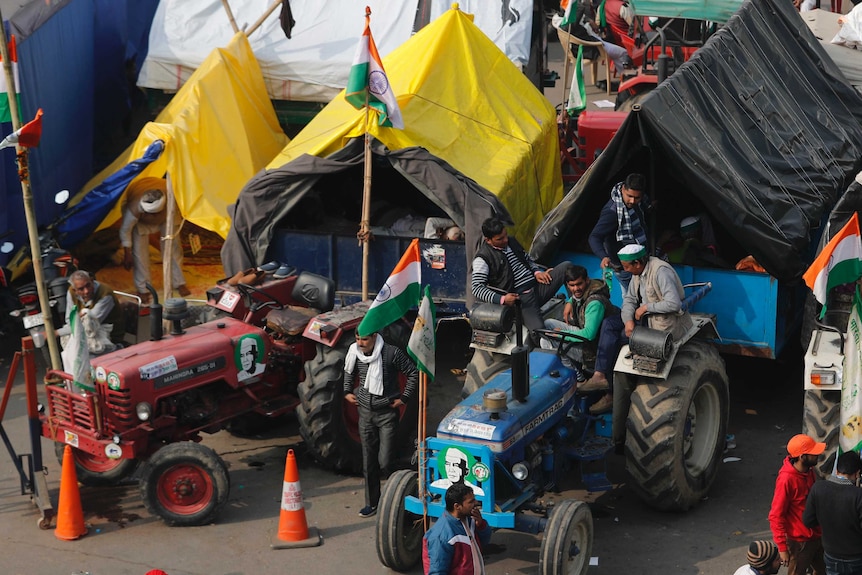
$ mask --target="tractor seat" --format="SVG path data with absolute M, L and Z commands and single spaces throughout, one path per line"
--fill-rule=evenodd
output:
M 294 306 L 289 306 L 282 309 L 274 309 L 269 312 L 266 317 L 266 323 L 267 327 L 277 333 L 290 336 L 294 336 L 302 334 L 310 319 L 317 315 L 319 311 L 313 308 Z

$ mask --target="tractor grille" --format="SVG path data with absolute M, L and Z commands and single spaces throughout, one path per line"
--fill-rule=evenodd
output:
M 136 425 L 136 419 L 134 407 L 131 398 L 131 391 L 127 389 L 115 390 L 111 390 L 106 383 L 97 383 L 97 389 L 98 395 L 104 399 L 104 410 L 103 419 L 105 427 L 105 433 L 109 434 L 120 433 Z

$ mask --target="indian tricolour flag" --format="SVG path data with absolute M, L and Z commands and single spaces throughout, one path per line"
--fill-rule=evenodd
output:
M 583 78 L 583 45 L 579 45 L 577 57 L 567 102 L 566 109 L 570 117 L 576 117 L 586 109 L 586 103 L 587 105 L 585 86 Z
M 803 276 L 804 281 L 812 290 L 814 297 L 824 306 L 820 318 L 825 314 L 827 297 L 830 290 L 839 285 L 854 282 L 862 276 L 862 242 L 857 214 L 855 211 L 847 224 L 830 240 Z
M 366 336 L 376 332 L 398 320 L 413 306 L 419 302 L 420 294 L 421 270 L 418 239 L 414 238 L 406 251 L 375 298 L 364 318 L 356 330 L 359 335 Z
M 564 12 L 563 18 L 560 24 L 561 28 L 569 25 L 570 24 L 577 24 L 574 20 L 578 0 L 562 0 L 560 5 Z
M 345 94 L 346 100 L 357 109 L 363 108 L 366 104 L 379 113 L 379 125 L 404 129 L 404 124 L 397 101 L 384 69 L 370 30 L 370 10 L 366 7 L 366 21 L 364 31 L 355 55 L 354 61 L 349 76 Z
M 8 98 L 9 88 L 6 81 L 6 75 L 4 71 L 0 70 L 0 123 L 7 123 L 12 121 L 11 112 Z M 13 35 L 9 43 L 9 54 L 13 72 L 14 83 L 16 88 L 20 85 L 18 74 L 18 68 L 16 46 L 15 38 Z M 20 94 L 17 95 L 18 108 L 20 111 Z M 2 58 L 0 58 L 0 63 L 2 63 Z

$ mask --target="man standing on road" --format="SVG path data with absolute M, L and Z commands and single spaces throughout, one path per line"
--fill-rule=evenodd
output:
M 370 517 L 376 514 L 380 495 L 381 472 L 388 471 L 394 455 L 399 417 L 399 408 L 407 403 L 414 394 L 419 378 L 417 367 L 401 349 L 386 343 L 378 333 L 362 335 L 358 332 L 345 357 L 343 388 L 345 400 L 357 406 L 359 415 L 358 427 L 361 442 L 365 485 L 365 507 L 360 510 L 359 517 Z M 404 392 L 399 391 L 398 372 L 408 377 Z M 354 381 L 358 376 L 359 386 L 354 390 Z
M 610 199 L 601 210 L 598 220 L 588 238 L 592 252 L 601 259 L 601 266 L 604 270 L 611 266 L 624 294 L 628 286 L 631 276 L 628 272 L 624 271 L 615 255 L 624 246 L 631 244 L 647 245 L 647 225 L 645 212 L 649 207 L 649 198 L 645 192 L 646 182 L 643 175 L 636 173 L 628 174 L 626 181 L 617 183 L 611 191 Z
M 748 564 L 742 566 L 735 571 L 734 575 L 774 575 L 779 572 L 781 564 L 778 548 L 772 541 L 751 541 L 747 556 Z
M 473 491 L 470 486 L 457 482 L 447 489 L 445 496 L 445 504 L 446 510 L 425 535 L 423 539 L 423 563 L 425 575 L 484 575 L 485 571 L 481 548 L 490 542 L 491 530 L 487 522 L 483 519 Z
M 787 444 L 788 457 L 784 461 L 776 480 L 774 495 L 768 518 L 774 541 L 778 547 L 782 565 L 787 565 L 788 575 L 805 575 L 810 567 L 815 575 L 825 575 L 825 570 L 820 527 L 807 527 L 803 522 L 803 513 L 809 493 L 815 482 L 815 474 L 813 469 L 826 447 L 826 443 L 819 443 L 806 434 L 797 434 Z
M 603 326 L 599 342 L 599 355 L 605 359 L 601 362 L 597 359 L 595 374 L 584 386 L 585 390 L 610 389 L 606 395 L 590 407 L 590 412 L 596 414 L 610 410 L 613 404 L 612 391 L 606 370 L 611 369 L 621 346 L 629 340 L 636 325 L 645 319 L 650 328 L 670 332 L 675 340 L 681 338 L 692 325 L 691 316 L 681 308 L 685 290 L 674 269 L 660 258 L 648 256 L 644 246 L 637 244 L 629 244 L 617 252 L 623 268 L 632 278 L 625 295 L 619 319 L 609 317 Z
M 859 454 L 855 450 L 839 455 L 837 460 L 836 473 L 824 481 L 817 481 L 811 489 L 802 518 L 805 525 L 811 528 L 821 526 L 826 575 L 862 575 L 862 489 L 857 487 L 862 467 Z
M 476 300 L 510 306 L 520 299 L 524 324 L 530 331 L 544 328 L 544 323 L 539 309 L 561 288 L 566 271 L 572 264 L 567 262 L 543 272 L 514 238 L 510 238 L 502 221 L 493 217 L 485 220 L 482 225 L 484 242 L 478 250 L 472 264 L 472 277 L 471 290 Z

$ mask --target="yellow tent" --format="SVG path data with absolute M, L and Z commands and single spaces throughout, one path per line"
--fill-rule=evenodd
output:
M 373 115 L 367 130 L 391 150 L 420 145 L 499 197 L 516 222 L 515 235 L 527 246 L 543 216 L 562 200 L 562 188 L 555 109 L 550 103 L 472 21 L 471 16 L 453 8 L 421 30 L 384 59 L 384 67 L 401 109 L 405 126 L 404 130 L 377 126 Z M 268 164 L 269 169 L 277 168 L 305 153 L 324 157 L 342 148 L 348 139 L 362 136 L 365 131 L 365 112 L 346 103 L 343 90 Z
M 165 141 L 165 149 L 159 158 L 144 169 L 138 177 L 160 177 L 169 173 L 179 210 L 187 221 L 225 237 L 230 226 L 227 208 L 234 203 L 244 184 L 270 161 L 288 141 L 280 127 L 262 78 L 261 70 L 244 33 L 238 32 L 224 49 L 214 49 L 154 121 L 145 125 L 134 144 L 126 150 L 109 166 L 89 181 L 75 201 L 80 200 L 85 194 L 130 162 L 141 157 L 148 146 L 157 140 Z M 98 229 L 109 227 L 121 217 L 121 200 L 113 207 Z

